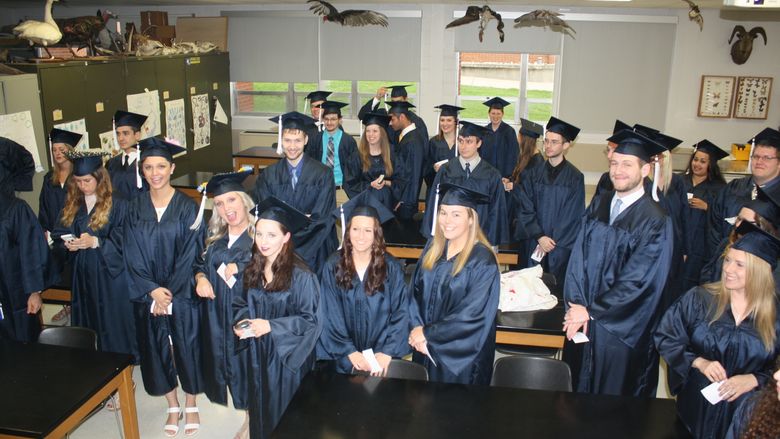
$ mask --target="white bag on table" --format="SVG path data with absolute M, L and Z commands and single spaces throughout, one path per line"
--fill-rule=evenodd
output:
M 501 274 L 501 280 L 499 309 L 503 312 L 530 311 L 551 309 L 557 305 L 558 299 L 553 295 L 541 279 L 543 272 L 541 265 L 516 271 L 511 271 Z

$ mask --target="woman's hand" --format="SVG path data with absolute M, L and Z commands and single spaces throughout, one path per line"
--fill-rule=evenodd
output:
M 250 319 L 251 324 L 251 328 L 254 333 L 256 338 L 263 336 L 271 332 L 270 321 L 263 319 Z
M 502 178 L 502 182 L 504 186 L 505 191 L 509 192 L 509 191 L 513 190 L 513 182 L 511 181 L 507 178 Z
M 238 273 L 238 267 L 236 263 L 230 263 L 226 265 L 226 267 L 224 273 L 226 279 L 229 279 Z
M 91 235 L 85 232 L 81 234 L 79 238 L 70 241 L 65 243 L 66 248 L 70 251 L 77 251 L 82 249 L 86 249 L 95 248 L 98 246 L 98 238 Z
M 414 349 L 420 352 L 427 351 L 425 348 L 427 341 L 424 335 L 422 326 L 418 326 L 413 328 L 410 334 L 408 342 Z
M 42 304 L 42 300 L 39 292 L 32 292 L 28 298 L 27 305 L 27 314 L 37 314 L 41 308 Z
M 370 183 L 371 187 L 377 190 L 383 189 L 384 185 L 384 177 L 381 177 L 381 176 L 374 180 Z
M 583 332 L 587 335 L 587 329 L 590 318 L 587 308 L 581 305 L 569 302 L 569 308 L 565 315 L 563 329 L 566 333 L 567 340 L 571 340 L 576 333 L 582 328 Z
M 708 209 L 708 205 L 704 200 L 697 198 L 693 197 L 688 200 L 690 208 L 698 209 L 706 211 Z
M 742 395 L 758 387 L 758 382 L 756 378 L 753 374 L 746 374 L 742 375 L 735 375 L 723 382 L 719 388 L 719 393 L 722 399 L 732 403 Z
M 380 352 L 375 354 L 377 361 L 382 369 L 382 371 L 377 373 L 372 373 L 371 376 L 385 376 L 387 372 L 390 363 L 393 357 Z
M 196 284 L 196 294 L 200 297 L 210 299 L 215 299 L 215 295 L 213 289 L 213 287 L 207 277 L 203 273 L 199 273 L 197 277 Z
M 710 361 L 702 357 L 698 357 L 693 361 L 692 366 L 700 371 L 711 382 L 718 382 L 726 380 L 728 378 L 725 370 L 721 364 L 717 361 Z
M 551 252 L 555 249 L 556 243 L 554 240 L 546 236 L 542 236 L 537 240 L 540 247 L 544 252 L 549 254 Z
M 367 372 L 371 372 L 371 367 L 361 352 L 356 351 L 348 355 L 348 359 L 349 359 L 352 365 L 355 370 Z
M 153 313 L 156 316 L 167 315 L 167 308 L 172 301 L 172 294 L 167 288 L 159 287 L 151 291 L 150 295 L 155 302 Z

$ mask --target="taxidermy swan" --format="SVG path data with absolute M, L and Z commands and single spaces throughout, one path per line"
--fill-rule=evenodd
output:
M 52 59 L 54 58 L 48 50 L 47 46 L 58 43 L 63 36 L 55 21 L 53 20 L 51 11 L 53 3 L 59 0 L 46 0 L 44 21 L 30 20 L 24 21 L 13 29 L 14 34 L 20 38 L 28 40 L 30 45 L 37 44 L 43 46 Z

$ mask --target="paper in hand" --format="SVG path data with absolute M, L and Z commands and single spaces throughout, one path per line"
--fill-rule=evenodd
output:
M 171 302 L 166 309 L 166 314 L 168 315 L 172 315 L 172 308 L 173 302 Z M 156 301 L 153 300 L 150 309 L 150 313 L 154 314 L 154 309 L 156 305 Z
M 229 288 L 232 288 L 234 284 L 235 286 L 236 280 L 235 276 L 231 276 L 230 278 L 226 279 L 225 276 L 226 265 L 223 263 L 218 267 L 217 272 L 220 277 L 226 284 Z
M 427 347 L 427 342 L 426 342 L 423 347 L 424 351 L 423 353 L 426 355 L 433 365 L 435 367 L 437 367 L 437 365 L 435 361 L 430 354 Z
M 719 389 L 723 382 L 724 381 L 715 382 L 702 389 L 701 388 L 701 393 L 710 404 L 714 405 L 720 402 L 723 399 L 719 393 Z
M 254 338 L 256 337 L 256 333 L 254 331 L 251 327 L 248 328 L 243 330 L 239 338 L 241 340 L 249 338 Z
M 546 254 L 541 248 L 538 244 L 531 255 L 531 259 L 540 264 L 542 260 Z
M 584 343 L 589 342 L 589 338 L 582 332 L 576 332 L 572 338 L 572 341 L 576 344 Z
M 371 373 L 377 373 L 382 372 L 382 368 L 378 362 L 372 348 L 361 351 L 364 357 L 369 364 L 371 368 Z

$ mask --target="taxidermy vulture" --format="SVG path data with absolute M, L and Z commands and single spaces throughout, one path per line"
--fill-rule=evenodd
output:
M 762 35 L 765 45 L 767 44 L 767 37 L 765 31 L 762 27 L 756 27 L 747 32 L 745 28 L 740 25 L 736 25 L 728 42 L 730 45 L 736 34 L 737 40 L 731 47 L 731 55 L 733 62 L 739 65 L 744 64 L 751 55 L 753 46 L 753 40 L 756 39 L 758 35 Z
M 481 7 L 473 6 L 468 6 L 467 10 L 464 16 L 449 23 L 445 28 L 450 28 L 459 26 L 477 21 L 479 21 L 479 41 L 483 42 L 484 31 L 490 20 L 495 19 L 497 20 L 497 30 L 499 34 L 500 42 L 504 43 L 505 35 L 503 30 L 504 26 L 501 15 L 492 10 L 489 6 L 485 5 Z
M 328 2 L 320 0 L 309 0 L 306 2 L 311 4 L 309 10 L 318 15 L 323 16 L 323 21 L 328 21 L 341 24 L 343 26 L 352 26 L 357 27 L 371 25 L 379 25 L 384 27 L 388 26 L 387 17 L 383 14 L 374 11 L 366 10 L 347 10 L 340 12 Z
M 52 59 L 54 58 L 48 50 L 47 46 L 53 45 L 59 42 L 63 35 L 52 17 L 52 6 L 54 2 L 60 0 L 47 0 L 45 6 L 44 21 L 30 20 L 25 21 L 14 27 L 13 32 L 18 38 L 24 39 L 29 41 L 30 45 L 37 44 L 43 46 Z
M 56 21 L 62 31 L 63 35 L 61 42 L 67 44 L 75 44 L 80 48 L 88 46 L 94 55 L 94 41 L 105 27 L 109 19 L 117 17 L 109 11 L 102 12 L 98 10 L 96 15 L 92 16 L 84 16 L 61 19 L 57 19 Z
M 563 29 L 563 33 L 572 32 L 576 32 L 567 22 L 560 18 L 559 18 L 561 14 L 556 12 L 541 9 L 539 10 L 535 10 L 519 17 L 514 20 L 515 24 L 515 27 L 520 27 L 527 24 L 528 25 L 540 24 L 544 26 L 553 27 L 557 26 Z
M 693 1 L 689 0 L 682 0 L 687 3 L 689 7 L 689 13 L 688 11 L 689 20 L 696 22 L 699 26 L 701 32 L 703 29 L 704 20 L 701 14 L 698 6 Z

